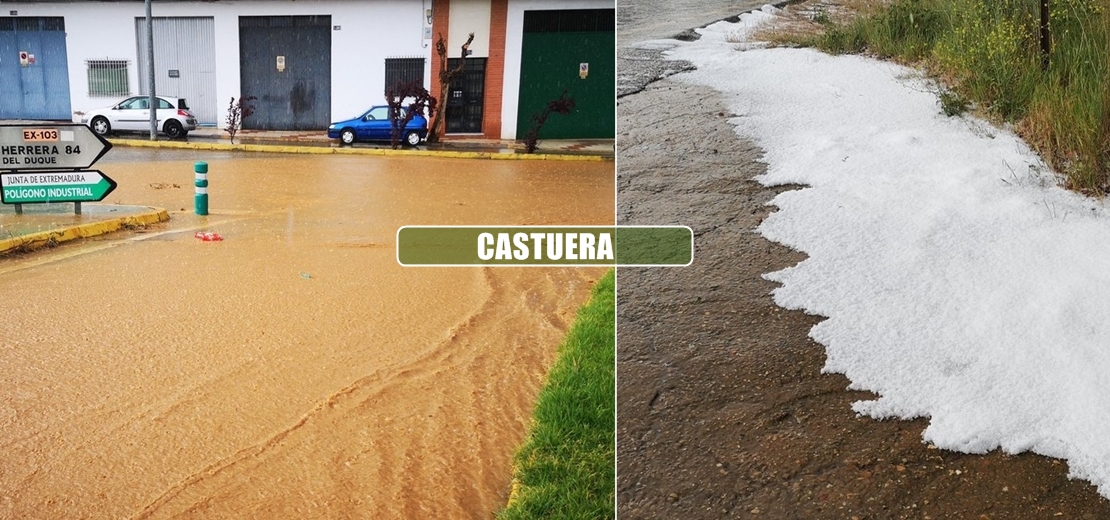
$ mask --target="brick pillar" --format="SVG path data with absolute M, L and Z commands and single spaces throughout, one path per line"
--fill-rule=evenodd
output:
M 502 127 L 502 104 L 504 80 L 506 35 L 508 0 L 491 0 L 491 13 L 489 43 L 489 55 L 487 60 L 483 106 L 483 137 L 490 139 L 500 139 Z

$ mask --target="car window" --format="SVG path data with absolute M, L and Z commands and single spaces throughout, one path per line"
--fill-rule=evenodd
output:
M 158 108 L 161 109 L 173 109 L 174 107 L 171 103 L 163 99 L 159 98 L 157 99 L 158 103 Z
M 137 109 L 146 108 L 148 100 L 144 98 L 131 98 L 121 103 L 120 106 L 121 109 Z
M 388 120 L 388 107 L 376 107 L 368 112 L 366 119 L 369 120 Z

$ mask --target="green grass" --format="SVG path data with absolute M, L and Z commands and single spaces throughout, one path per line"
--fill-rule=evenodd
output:
M 796 43 L 815 46 L 832 53 L 868 53 L 922 66 L 947 85 L 942 105 L 947 114 L 959 113 L 966 102 L 973 102 L 983 116 L 1014 124 L 1019 134 L 1030 143 L 1055 170 L 1064 174 L 1071 189 L 1099 195 L 1110 193 L 1110 8 L 1104 0 L 1050 0 L 1051 50 L 1048 67 L 1043 69 L 1039 43 L 1039 0 L 894 0 L 880 2 L 878 7 L 844 23 L 825 22 L 822 35 L 800 37 Z
M 501 520 L 547 518 L 592 520 L 614 518 L 615 416 L 615 317 L 614 274 L 611 269 L 595 286 L 590 302 L 580 310 L 560 349 L 560 354 L 537 400 L 529 436 L 515 456 L 513 490 L 508 506 L 496 515 Z
M 867 16 L 858 18 L 846 24 L 838 24 L 828 21 L 824 24 L 827 28 L 823 38 L 808 42 L 832 53 L 858 53 L 866 51 L 881 57 L 897 57 L 910 60 L 920 59 L 934 47 L 937 34 L 941 32 L 944 22 L 942 15 L 931 2 L 916 0 L 898 0 L 887 9 L 877 11 Z

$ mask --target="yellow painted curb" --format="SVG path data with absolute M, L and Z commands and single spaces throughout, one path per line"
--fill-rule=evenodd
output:
M 120 217 L 47 231 L 39 232 L 0 240 L 0 254 L 19 249 L 32 250 L 47 244 L 53 244 L 110 233 L 126 227 L 139 227 L 169 220 L 169 215 L 166 209 L 152 207 L 150 212 Z
M 125 139 L 110 140 L 113 146 L 204 150 L 217 151 L 242 151 L 280 153 L 360 155 L 406 157 L 428 157 L 505 160 L 546 160 L 569 161 L 612 161 L 613 157 L 590 155 L 502 153 L 431 150 L 404 150 L 361 148 L 345 148 L 314 146 L 276 145 L 215 143 L 171 141 L 152 141 Z

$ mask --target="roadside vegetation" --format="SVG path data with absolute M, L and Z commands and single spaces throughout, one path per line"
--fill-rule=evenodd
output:
M 595 286 L 590 301 L 579 312 L 560 349 L 559 357 L 538 397 L 528 438 L 515 456 L 513 488 L 507 507 L 496 515 L 501 520 L 548 518 L 596 520 L 615 517 L 614 495 L 615 389 L 615 288 L 614 273 L 611 269 Z
M 1050 49 L 1045 67 L 1040 44 L 1040 0 L 848 0 L 823 3 L 809 11 L 808 21 L 814 30 L 793 30 L 770 36 L 776 41 L 817 47 L 830 53 L 866 53 L 922 67 L 944 86 L 939 94 L 942 110 L 950 116 L 968 109 L 997 122 L 1009 123 L 1057 171 L 1065 175 L 1069 189 L 1102 196 L 1110 192 L 1110 6 L 1103 0 L 1049 0 Z

